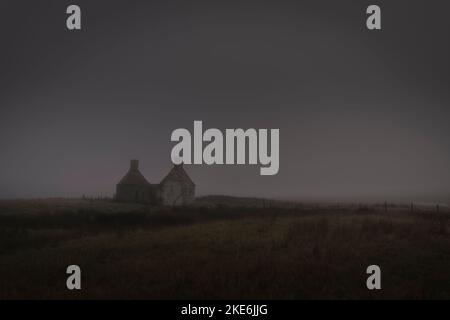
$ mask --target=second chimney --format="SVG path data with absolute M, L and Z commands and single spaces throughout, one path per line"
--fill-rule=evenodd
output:
M 131 160 L 130 163 L 130 170 L 135 171 L 137 171 L 139 166 L 139 160 Z

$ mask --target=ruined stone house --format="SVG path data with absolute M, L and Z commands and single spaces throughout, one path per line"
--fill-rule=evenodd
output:
M 178 206 L 191 204 L 195 198 L 195 185 L 186 172 L 182 165 L 175 165 L 159 184 L 152 184 L 143 176 L 139 170 L 139 160 L 131 160 L 129 170 L 116 186 L 116 194 L 115 199 L 120 202 L 128 202 L 152 204 L 159 205 Z

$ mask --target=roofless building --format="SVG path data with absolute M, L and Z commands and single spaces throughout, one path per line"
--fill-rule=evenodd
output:
M 159 184 L 151 184 L 142 174 L 139 170 L 139 160 L 131 160 L 129 170 L 116 186 L 116 200 L 120 202 L 130 202 L 134 203 L 159 204 L 173 206 L 187 205 L 192 203 L 195 198 L 195 185 L 181 165 L 175 165 Z

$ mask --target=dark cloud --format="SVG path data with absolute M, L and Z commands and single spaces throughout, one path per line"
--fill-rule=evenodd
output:
M 231 1 L 78 1 L 83 13 L 83 31 L 69 32 L 65 27 L 67 1 L 1 1 L 0 35 L 2 39 L 0 85 L 0 197 L 77 196 L 84 194 L 113 194 L 115 184 L 125 172 L 130 158 L 140 158 L 143 172 L 151 182 L 158 182 L 170 167 L 170 132 L 179 127 L 192 128 L 193 120 L 203 120 L 205 127 L 229 128 L 238 127 L 281 128 L 280 173 L 273 177 L 260 177 L 258 166 L 188 167 L 200 193 L 218 193 L 283 197 L 337 199 L 421 199 L 446 200 L 450 184 L 450 158 L 449 93 L 450 81 L 449 4 L 445 1 L 377 1 L 382 9 L 383 31 L 369 32 L 365 27 L 365 8 L 371 3 L 364 1 L 235 2 Z

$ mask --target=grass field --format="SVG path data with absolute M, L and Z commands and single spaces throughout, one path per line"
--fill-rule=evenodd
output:
M 107 201 L 56 200 L 0 201 L 0 298 L 65 299 L 93 298 L 154 299 L 309 299 L 313 298 L 344 299 L 450 298 L 450 217 L 449 213 L 413 212 L 403 209 L 385 211 L 371 208 L 328 208 L 282 205 L 274 202 L 270 207 L 253 204 L 247 207 L 241 203 L 232 207 L 199 201 L 199 205 L 188 208 L 155 208 L 139 205 L 125 205 Z M 66 266 L 76 264 L 82 268 L 82 291 L 68 291 L 66 287 Z M 366 267 L 373 264 L 380 265 L 382 272 L 382 291 L 369 291 L 366 287 Z

